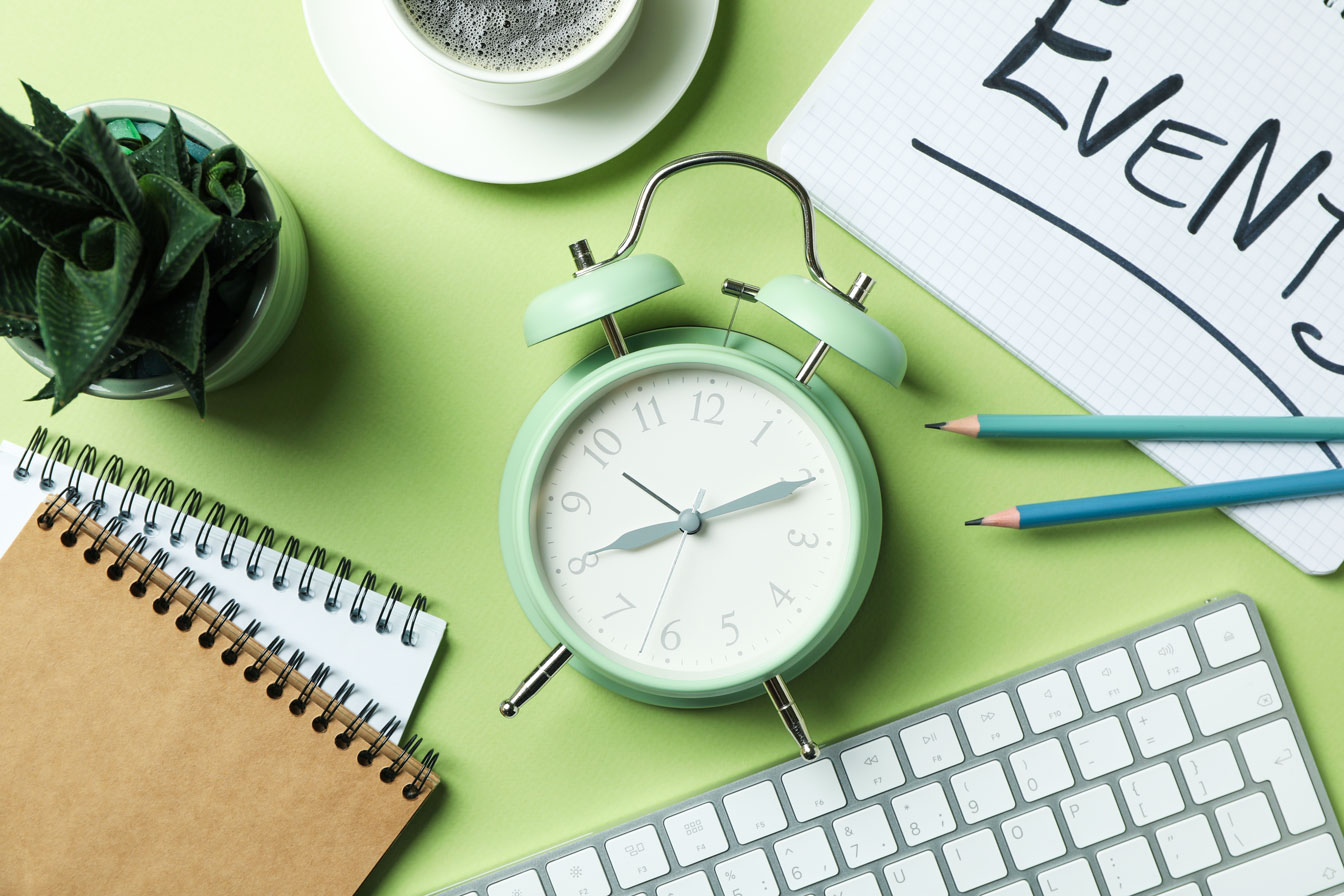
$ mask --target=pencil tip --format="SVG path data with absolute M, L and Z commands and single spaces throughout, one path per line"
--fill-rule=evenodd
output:
M 967 521 L 963 524 L 966 526 L 978 526 L 982 525 L 983 517 Z
M 942 422 L 934 423 L 930 423 L 924 424 L 925 428 L 932 429 L 941 429 L 946 426 L 946 421 Z

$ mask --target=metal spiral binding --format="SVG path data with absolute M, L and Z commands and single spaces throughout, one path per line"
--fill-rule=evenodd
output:
M 250 525 L 249 518 L 241 513 L 236 512 L 225 539 L 220 558 L 221 565 L 227 570 L 235 567 L 234 554 L 238 539 L 246 537 Z
M 402 643 L 407 646 L 415 646 L 415 627 L 420 613 L 428 603 L 423 594 L 417 594 L 411 606 L 411 610 L 403 627 L 401 638 Z
M 13 475 L 16 480 L 25 480 L 31 475 L 30 471 L 31 465 L 38 454 L 42 453 L 48 434 L 47 428 L 38 426 L 32 435 L 19 461 L 14 468 Z
M 250 579 L 257 580 L 261 578 L 260 564 L 264 551 L 272 547 L 275 539 L 275 531 L 270 525 L 264 525 L 249 554 L 245 568 L 246 573 Z
M 121 456 L 111 455 L 104 464 L 101 472 L 91 491 L 91 499 L 100 513 L 106 506 L 106 492 L 109 485 L 120 485 L 120 481 L 123 474 L 124 466 Z
M 47 458 L 41 470 L 39 482 L 40 486 L 43 490 L 50 491 L 55 484 L 52 474 L 56 464 L 63 464 L 68 460 L 71 443 L 67 437 L 59 436 Z
M 183 532 L 187 520 L 196 516 L 203 501 L 203 497 L 199 489 L 191 488 L 180 506 L 169 529 L 169 540 L 175 547 L 181 545 L 184 537 Z
M 209 538 L 212 531 L 218 527 L 222 527 L 227 511 L 223 502 L 215 501 L 206 515 L 198 534 L 195 545 L 195 550 L 198 557 L 204 558 L 210 554 Z
M 98 515 L 107 507 L 105 486 L 94 485 L 91 499 L 77 513 L 79 478 L 74 478 L 37 518 L 41 529 L 52 530 L 58 519 L 67 518 L 71 521 L 58 540 L 67 547 L 76 547 L 86 528 L 90 530 L 90 544 L 82 554 L 90 564 L 98 562 L 111 539 L 118 536 L 130 517 L 119 514 L 94 533 Z M 373 719 L 381 706 L 370 698 L 333 739 L 337 749 L 348 750 L 358 737 L 372 738 L 356 757 L 360 766 L 372 766 L 402 725 L 394 715 L 373 734 Z M 177 599 L 186 605 L 174 622 L 180 631 L 189 631 L 196 616 L 219 593 L 213 584 L 205 583 L 195 595 L 189 594 L 197 575 L 191 568 L 183 567 L 163 587 L 152 608 L 165 616 Z M 119 550 L 108 568 L 109 579 L 120 580 L 136 555 L 144 565 L 129 590 L 137 597 L 143 597 L 150 585 L 163 582 L 170 554 L 162 548 L 147 560 L 139 552 L 148 542 L 144 535 L 137 533 Z M 303 684 L 289 706 L 293 715 L 301 715 L 330 675 L 331 667 L 322 662 Z M 313 730 L 324 733 L 355 692 L 355 686 L 347 678 L 312 723 Z M 279 700 L 307 657 L 302 649 L 295 648 L 265 691 L 271 700 Z M 439 757 L 438 751 L 427 750 L 410 782 L 400 789 L 404 799 L 415 800 L 423 793 Z M 276 635 L 244 670 L 245 680 L 257 682 L 285 648 L 285 639 Z M 378 775 L 383 782 L 394 783 L 423 744 L 423 739 L 413 735 Z M 226 624 L 231 623 L 242 607 L 232 598 L 219 609 L 198 639 L 202 647 L 211 647 Z M 220 656 L 224 663 L 233 666 L 262 627 L 255 618 L 240 630 Z M 351 606 L 351 620 L 361 621 L 368 592 L 376 588 L 376 576 L 368 571 Z M 402 600 L 403 588 L 394 583 L 379 615 L 379 631 L 387 631 L 392 607 Z M 236 516 L 223 552 L 231 554 L 238 538 L 246 538 L 247 517 Z M 403 632 L 403 639 L 413 639 L 415 621 L 426 600 L 418 594 Z M 104 466 L 100 482 L 115 483 L 120 475 L 112 457 Z M 29 444 L 34 448 L 20 463 L 30 467 L 46 436 L 40 431 Z M 142 496 L 149 474 L 136 471 L 129 495 Z M 297 540 L 291 539 L 283 555 L 291 559 L 297 555 Z M 273 544 L 274 532 L 267 527 L 269 534 L 263 534 L 264 548 Z M 249 556 L 249 566 L 256 565 L 258 548 Z M 348 574 L 349 562 L 343 557 L 340 568 Z M 328 596 L 339 600 L 339 586 Z M 121 506 L 133 510 L 133 498 Z M 185 588 L 191 600 L 177 596 Z M 198 541 L 198 547 L 204 546 L 209 533 Z M 175 519 L 174 528 L 182 530 Z
M 375 627 L 376 631 L 382 634 L 390 632 L 390 625 L 393 608 L 402 600 L 403 588 L 397 583 L 393 583 L 388 592 L 378 616 Z
M 330 612 L 337 610 L 341 607 L 339 597 L 342 586 L 348 579 L 352 572 L 352 563 L 346 557 L 342 557 L 338 563 L 331 582 L 328 587 L 323 607 Z
M 143 496 L 145 491 L 149 486 L 151 476 L 150 469 L 140 464 L 136 469 L 124 494 L 118 510 L 118 518 L 129 521 L 134 517 L 134 503 L 136 498 Z
M 291 560 L 297 557 L 301 544 L 297 538 L 289 536 L 281 553 L 281 557 L 272 580 L 272 587 L 277 591 L 286 589 L 289 583 L 286 574 Z
M 298 594 L 301 600 L 309 600 L 313 595 L 311 586 L 315 570 L 325 569 L 326 557 L 325 549 L 316 545 L 312 550 L 305 568 L 300 577 Z
M 174 497 L 175 483 L 171 478 L 162 477 L 151 494 L 143 519 L 143 531 L 147 534 L 151 534 L 158 530 L 157 513 L 159 508 L 165 504 L 171 505 Z

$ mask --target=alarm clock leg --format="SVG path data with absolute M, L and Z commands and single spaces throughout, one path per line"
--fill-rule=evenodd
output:
M 508 700 L 501 703 L 499 708 L 501 715 L 507 718 L 514 717 L 523 704 L 535 696 L 548 681 L 562 668 L 572 655 L 571 651 L 561 643 L 555 647 L 547 656 L 522 682 Z
M 799 747 L 801 756 L 806 760 L 811 761 L 819 755 L 819 748 L 811 739 L 805 722 L 793 699 L 785 681 L 779 676 L 775 676 L 764 682 L 764 686 L 782 720 Z

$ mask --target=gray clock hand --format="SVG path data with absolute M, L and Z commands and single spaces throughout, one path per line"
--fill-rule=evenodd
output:
M 815 480 L 815 476 L 796 481 L 780 481 L 701 513 L 700 517 L 705 520 L 747 509 L 763 504 L 782 499 L 791 495 L 799 488 Z
M 654 492 L 645 485 L 637 480 L 627 472 L 623 472 L 622 476 L 675 514 L 680 514 L 680 510 L 674 506 L 668 501 Z
M 589 553 L 596 554 L 610 550 L 635 550 L 656 542 L 681 530 L 681 525 L 679 519 L 638 528 L 625 533 L 609 544 Z
M 684 531 L 666 579 L 652 613 L 646 633 L 642 641 L 639 653 L 642 654 L 647 646 L 647 642 L 657 619 L 658 614 L 685 544 L 690 532 Z M 692 511 L 698 510 L 699 505 L 705 494 L 705 490 L 701 489 L 698 494 Z

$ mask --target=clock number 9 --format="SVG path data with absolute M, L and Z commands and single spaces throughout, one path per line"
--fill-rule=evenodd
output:
M 668 651 L 675 651 L 681 646 L 682 638 L 678 632 L 674 631 L 672 627 L 682 620 L 674 619 L 669 622 L 663 629 L 660 637 L 660 641 L 663 648 Z
M 603 428 L 595 431 L 592 437 L 593 445 L 603 454 L 610 456 L 618 454 L 623 447 L 620 438 L 610 429 Z M 584 446 L 584 453 L 598 462 L 602 468 L 608 467 L 608 461 L 590 446 Z
M 815 533 L 807 534 L 791 529 L 788 533 L 787 538 L 790 545 L 796 547 L 804 547 L 810 549 L 815 549 L 819 544 L 819 536 Z
M 561 498 L 561 505 L 564 510 L 568 512 L 577 512 L 581 507 L 585 509 L 586 514 L 591 515 L 592 509 L 591 502 L 583 494 L 572 491 L 564 494 Z
M 574 575 L 579 575 L 586 571 L 586 569 L 597 566 L 598 560 L 598 554 L 587 552 L 581 555 L 571 558 L 567 564 L 570 572 Z

